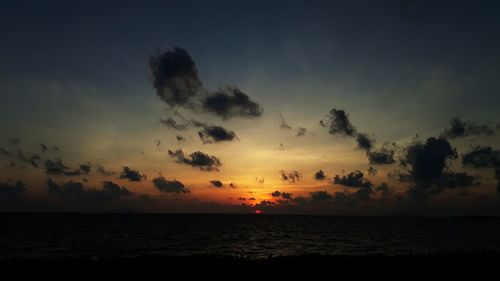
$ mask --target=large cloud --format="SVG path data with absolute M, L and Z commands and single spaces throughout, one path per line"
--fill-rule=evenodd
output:
M 131 169 L 130 167 L 125 166 L 119 176 L 119 178 L 123 179 L 127 179 L 130 181 L 138 182 L 142 180 L 144 178 L 146 178 L 145 175 L 141 175 L 139 171 Z
M 199 78 L 197 69 L 194 61 L 185 49 L 175 47 L 174 49 L 151 56 L 150 61 L 150 65 L 153 81 L 153 85 L 156 90 L 157 95 L 171 107 L 183 107 L 199 111 L 200 110 L 212 113 L 225 119 L 233 117 L 258 117 L 262 115 L 263 109 L 259 104 L 251 100 L 248 95 L 235 86 L 221 88 L 215 91 L 210 92 L 204 88 Z M 174 128 L 181 128 L 170 120 L 166 118 L 164 124 Z
M 153 82 L 157 94 L 170 106 L 184 106 L 188 105 L 192 98 L 197 95 L 202 88 L 202 84 L 199 78 L 194 60 L 191 57 L 186 50 L 175 46 L 172 51 L 166 51 L 150 57 L 150 66 L 152 74 Z
M 457 138 L 473 136 L 491 136 L 495 134 L 495 130 L 487 125 L 478 125 L 472 122 L 463 122 L 460 118 L 456 117 L 450 121 L 450 128 L 445 129 L 442 135 L 450 139 Z
M 186 157 L 183 151 L 179 150 L 173 151 L 169 150 L 168 153 L 171 157 L 176 158 L 178 163 L 183 163 L 189 165 L 193 167 L 197 167 L 201 170 L 206 171 L 218 171 L 218 167 L 222 165 L 220 159 L 215 156 L 211 156 L 205 153 L 198 151 L 192 153 Z
M 371 151 L 367 153 L 368 159 L 370 164 L 375 165 L 386 165 L 395 163 L 396 161 L 394 157 L 395 151 L 397 148 L 395 143 L 391 144 L 387 143 L 383 143 L 385 144 L 379 149 L 374 151 Z
M 168 180 L 162 176 L 158 176 L 152 180 L 153 184 L 160 192 L 169 193 L 188 193 L 191 191 L 185 187 L 180 181 L 174 180 Z
M 338 109 L 332 108 L 326 118 L 326 120 L 320 120 L 320 124 L 325 127 L 328 127 L 330 134 L 335 135 L 339 135 L 351 137 L 355 137 L 357 133 L 356 128 L 352 125 L 350 121 L 347 113 L 342 109 Z
M 210 126 L 206 125 L 203 130 L 199 131 L 198 134 L 200 138 L 204 144 L 216 142 L 228 141 L 232 141 L 236 139 L 238 139 L 236 135 L 233 131 L 228 130 L 223 127 L 219 126 Z
M 238 116 L 241 117 L 258 117 L 262 115 L 263 110 L 260 105 L 250 99 L 247 94 L 243 93 L 238 87 L 227 87 L 226 88 L 220 89 L 208 95 L 203 101 L 203 107 L 205 111 L 211 112 L 225 119 Z
M 368 135 L 364 133 L 358 133 L 356 137 L 356 140 L 358 148 L 364 150 L 368 153 L 371 151 L 375 143 L 375 140 Z
M 495 150 L 488 146 L 476 146 L 472 151 L 465 153 L 462 157 L 462 164 L 467 166 L 471 166 L 477 168 L 483 168 L 500 167 L 500 150 Z
M 453 160 L 457 158 L 457 152 L 445 138 L 436 138 L 432 137 L 427 139 L 425 143 L 417 141 L 406 148 L 404 156 L 401 160 L 401 164 L 409 169 L 407 174 L 401 174 L 400 180 L 405 181 L 409 181 L 413 184 L 406 194 L 411 198 L 420 199 L 426 199 L 428 196 L 440 193 L 445 188 L 466 187 L 474 184 L 474 178 L 466 173 L 454 173 L 448 171 L 448 161 Z
M 102 181 L 102 188 L 98 189 L 85 187 L 82 183 L 73 181 L 63 182 L 59 184 L 55 182 L 49 178 L 46 182 L 50 193 L 55 194 L 61 196 L 77 198 L 85 200 L 94 201 L 106 201 L 110 200 L 117 199 L 124 196 L 130 196 L 133 194 L 129 190 L 114 183 L 110 181 Z
M 370 188 L 374 185 L 368 180 L 364 179 L 364 174 L 360 171 L 353 171 L 346 176 L 342 176 L 336 175 L 334 178 L 334 184 L 337 184 L 348 187 L 366 188 Z

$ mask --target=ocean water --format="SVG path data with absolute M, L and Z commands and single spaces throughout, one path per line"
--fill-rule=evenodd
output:
M 241 256 L 251 258 L 258 258 L 283 255 L 299 255 L 309 253 L 343 255 L 383 254 L 388 255 L 464 251 L 500 251 L 500 218 L 421 218 L 365 217 L 303 216 L 255 215 L 176 215 L 154 214 L 9 214 L 0 214 L 0 258 L 45 256 L 54 257 L 79 256 L 93 257 L 108 256 L 168 255 L 173 256 L 199 254 Z

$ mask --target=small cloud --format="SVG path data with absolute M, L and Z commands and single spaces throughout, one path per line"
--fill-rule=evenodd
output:
M 153 184 L 160 192 L 169 193 L 188 193 L 191 191 L 185 187 L 180 181 L 174 180 L 168 180 L 162 176 L 158 176 L 152 180 Z
M 119 176 L 120 179 L 128 179 L 129 181 L 138 182 L 146 178 L 145 175 L 141 175 L 138 170 L 133 170 L 130 168 L 126 166 L 125 166 Z
M 209 181 L 214 187 L 221 188 L 223 187 L 223 183 L 221 181 L 217 180 L 211 180 Z

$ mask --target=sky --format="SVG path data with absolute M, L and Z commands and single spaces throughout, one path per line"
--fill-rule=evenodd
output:
M 493 1 L 139 1 L 0 1 L 0 149 L 0 211 L 220 213 L 256 213 L 354 215 L 500 215 L 500 83 L 500 3 Z

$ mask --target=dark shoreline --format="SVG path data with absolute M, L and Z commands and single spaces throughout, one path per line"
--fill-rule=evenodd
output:
M 147 256 L 125 257 L 108 257 L 94 258 L 90 257 L 58 258 L 9 258 L 0 260 L 0 269 L 5 280 L 27 280 L 45 278 L 52 280 L 116 280 L 125 279 L 148 280 L 168 280 L 175 276 L 225 279 L 230 280 L 263 278 L 267 279 L 271 278 L 296 277 L 320 279 L 336 279 L 340 277 L 350 280 L 361 278 L 366 278 L 378 280 L 419 280 L 438 277 L 477 278 L 497 275 L 500 252 L 457 252 L 455 253 L 417 254 L 389 256 L 379 255 L 345 256 L 319 255 L 284 256 L 255 259 L 237 257 L 201 255 L 197 256 Z

